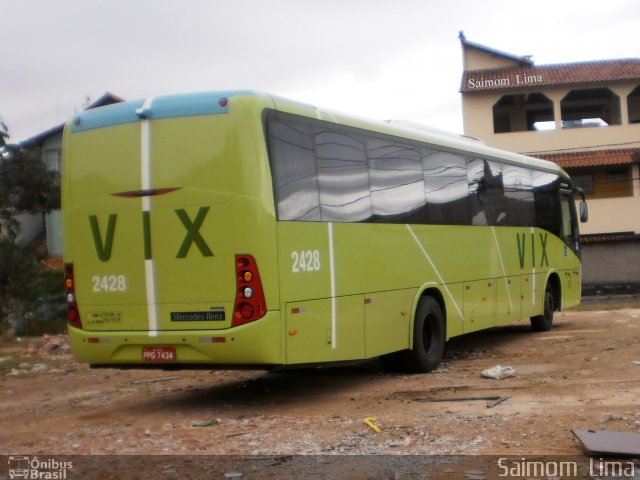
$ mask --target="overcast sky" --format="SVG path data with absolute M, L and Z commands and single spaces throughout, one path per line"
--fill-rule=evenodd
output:
M 462 125 L 459 88 L 463 68 L 458 32 L 463 29 L 469 41 L 518 55 L 532 55 L 536 64 L 544 64 L 618 58 L 640 57 L 640 3 L 636 0 L 478 0 L 5 0 L 0 0 L 0 117 L 9 127 L 13 142 L 31 136 L 61 123 L 82 107 L 88 95 L 93 101 L 107 91 L 129 100 L 174 93 L 228 89 L 256 89 L 334 109 L 376 119 L 405 119 L 461 133 Z

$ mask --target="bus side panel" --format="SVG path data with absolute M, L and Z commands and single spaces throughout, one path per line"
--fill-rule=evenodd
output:
M 435 276 L 431 267 L 425 259 L 406 225 L 398 225 L 301 222 L 278 222 L 281 293 L 287 318 L 287 331 L 295 330 L 296 335 L 287 335 L 287 361 L 297 363 L 307 359 L 291 352 L 289 345 L 293 342 L 298 346 L 305 337 L 308 345 L 327 345 L 328 332 L 332 333 L 333 352 L 327 352 L 318 361 L 329 359 L 342 360 L 372 357 L 410 347 L 413 303 L 419 285 L 432 281 Z M 343 351 L 345 334 L 349 339 L 349 351 Z M 319 301 L 309 306 L 301 304 L 306 300 Z M 353 329 L 355 324 L 361 324 L 360 329 Z M 326 327 L 332 323 L 336 328 Z
M 423 254 L 422 263 L 426 262 L 433 266 L 438 282 L 447 286 L 442 293 L 447 305 L 447 336 L 451 337 L 456 335 L 490 327 L 496 324 L 497 294 L 496 280 L 504 276 L 505 270 L 500 260 L 502 248 L 493 233 L 491 228 L 475 226 L 428 226 L 416 225 L 412 227 Z
M 456 335 L 528 318 L 542 313 L 545 283 L 552 266 L 562 266 L 565 261 L 564 243 L 547 231 L 526 227 L 472 227 L 381 224 L 318 223 L 312 222 L 278 222 L 280 258 L 288 260 L 281 268 L 283 298 L 288 300 L 326 298 L 363 294 L 365 303 L 365 332 L 366 356 L 370 357 L 410 347 L 412 338 L 404 335 L 412 326 L 412 315 L 402 315 L 403 310 L 414 308 L 412 297 L 420 286 L 435 281 L 445 302 L 448 338 Z M 324 341 L 326 329 L 316 335 Z
M 522 319 L 522 304 L 521 299 L 522 295 L 521 286 L 521 276 L 506 276 L 496 280 L 497 293 L 496 310 L 496 324 L 511 323 Z
M 581 300 L 581 271 L 579 266 L 579 262 L 576 258 L 576 266 L 572 269 L 565 270 L 561 276 L 562 294 L 562 310 L 579 304 Z
M 536 287 L 535 289 L 536 278 L 535 274 L 529 274 L 521 276 L 521 292 L 522 318 L 528 318 L 537 314 L 536 297 Z
M 487 279 L 464 282 L 464 316 L 467 322 L 467 331 L 472 331 L 492 327 L 496 325 L 496 308 L 497 290 L 495 277 Z
M 582 285 L 581 278 L 581 261 L 571 249 L 566 244 L 563 245 L 564 259 L 564 272 L 561 273 L 560 277 L 562 288 L 562 308 L 565 309 L 579 304 L 581 300 L 581 289 Z
M 285 307 L 286 311 L 287 345 L 287 364 L 293 364 L 354 360 L 365 358 L 364 334 L 364 304 L 362 295 L 354 295 L 335 298 L 286 303 Z
M 497 280 L 499 290 L 497 308 L 497 323 L 502 324 L 542 314 L 546 282 L 551 272 L 557 272 L 561 282 L 561 294 L 564 303 L 567 295 L 575 301 L 579 300 L 579 287 L 577 299 L 570 289 L 569 284 L 565 279 L 571 273 L 567 268 L 567 262 L 576 268 L 576 272 L 579 276 L 579 261 L 562 240 L 549 232 L 538 228 L 524 227 L 495 227 L 495 231 L 500 261 L 504 267 L 503 280 Z
M 417 289 L 404 289 L 391 291 L 370 293 L 365 296 L 365 339 L 366 357 L 370 358 L 394 351 L 406 349 L 410 347 L 411 310 L 411 306 L 416 293 Z
M 464 293 L 463 284 L 461 283 L 454 283 L 446 286 L 443 293 L 443 297 L 445 305 L 446 323 L 446 329 L 447 339 L 463 334 L 465 327 L 464 318 L 462 310 L 462 301 Z

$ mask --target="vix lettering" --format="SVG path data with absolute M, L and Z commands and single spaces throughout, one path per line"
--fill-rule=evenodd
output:
M 210 208 L 208 207 L 201 207 L 192 221 L 185 209 L 176 209 L 175 213 L 186 231 L 185 237 L 176 255 L 176 258 L 185 258 L 193 244 L 197 247 L 201 254 L 205 257 L 213 256 L 213 253 L 200 233 L 200 229 Z M 115 231 L 117 220 L 117 214 L 113 213 L 108 216 L 105 236 L 101 234 L 97 216 L 93 215 L 89 216 L 89 222 L 96 251 L 98 257 L 102 262 L 106 262 L 110 259 L 112 252 Z M 144 257 L 147 261 L 152 258 L 151 237 L 150 212 L 144 211 L 142 215 Z
M 528 249 L 530 249 L 531 255 L 531 264 L 532 268 L 538 267 L 549 266 L 546 247 L 547 246 L 548 234 L 546 233 L 538 233 L 538 242 L 536 242 L 536 238 L 534 233 L 530 234 L 529 242 L 527 242 L 527 233 L 516 233 L 517 236 L 518 252 L 521 270 L 525 265 L 525 261 Z M 539 258 L 540 264 L 536 266 L 536 244 L 538 244 L 540 248 L 540 253 Z M 531 243 L 529 248 L 526 243 Z

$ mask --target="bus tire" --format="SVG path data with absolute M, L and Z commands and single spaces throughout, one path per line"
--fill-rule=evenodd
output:
M 419 302 L 414 321 L 413 346 L 411 350 L 405 352 L 405 364 L 410 371 L 421 373 L 427 373 L 437 369 L 443 357 L 446 336 L 444 315 L 437 301 L 432 297 L 426 297 L 422 298 Z
M 543 315 L 534 316 L 530 318 L 531 324 L 533 331 L 540 332 L 550 331 L 553 325 L 554 305 L 555 305 L 553 291 L 550 284 L 548 284 L 545 291 Z

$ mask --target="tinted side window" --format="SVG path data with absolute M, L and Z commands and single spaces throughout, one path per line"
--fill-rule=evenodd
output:
M 527 169 L 506 164 L 503 167 L 503 177 L 506 206 L 506 210 L 507 224 L 511 226 L 531 226 L 535 225 L 535 208 L 531 172 Z
M 369 182 L 369 174 L 365 148 L 365 140 L 363 136 L 348 132 L 344 132 L 316 127 L 315 144 L 315 149 L 317 157 L 319 192 L 321 205 L 321 217 L 323 221 L 350 222 L 367 221 L 372 215 L 372 209 Z
M 425 198 L 420 147 L 397 143 L 390 140 L 370 137 L 367 141 L 367 154 L 369 162 L 369 175 L 373 212 L 377 220 L 403 223 L 407 222 L 407 217 L 425 204 Z
M 483 160 L 484 176 L 484 182 L 481 186 L 479 194 L 481 203 L 482 203 L 487 217 L 489 225 L 505 225 L 507 220 L 506 217 L 506 202 L 504 190 L 503 174 L 502 171 L 504 167 L 500 164 L 495 162 Z
M 466 161 L 463 156 L 452 153 L 422 148 L 422 159 L 425 193 L 427 205 L 423 223 L 465 225 L 470 224 L 470 217 L 468 201 L 468 186 Z
M 279 220 L 354 222 L 420 223 L 424 224 L 537 226 L 557 235 L 562 233 L 562 213 L 559 194 L 560 180 L 557 174 L 535 171 L 525 168 L 467 156 L 463 153 L 449 152 L 389 136 L 293 115 L 271 112 L 268 117 L 269 151 Z
M 278 215 L 280 220 L 293 220 L 320 221 L 320 205 L 313 128 L 307 123 L 297 122 L 289 120 L 281 121 L 272 115 L 268 123 L 270 158 L 273 177 Z
M 562 237 L 566 244 L 579 256 L 581 255 L 579 236 L 578 222 L 575 207 L 575 202 L 572 192 L 564 190 L 560 192 L 562 219 Z
M 497 225 L 506 223 L 506 209 L 501 168 L 499 164 L 483 159 L 468 158 L 467 161 L 467 173 L 469 185 L 469 205 L 472 225 Z
M 550 173 L 534 171 L 532 180 L 534 189 L 536 216 L 536 226 L 546 230 L 558 236 L 562 235 L 562 220 L 559 191 L 560 185 L 560 179 L 558 175 Z

